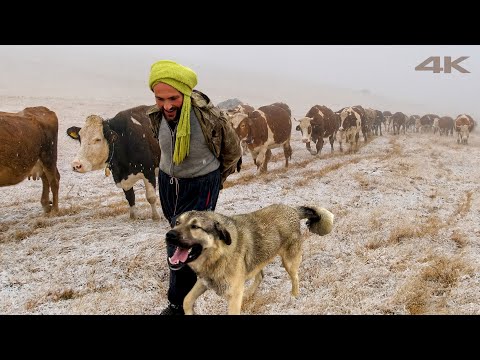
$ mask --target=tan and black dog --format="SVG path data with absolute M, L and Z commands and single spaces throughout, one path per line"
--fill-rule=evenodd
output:
M 279 204 L 274 204 L 251 213 L 229 216 L 210 211 L 193 211 L 185 212 L 177 218 L 175 226 L 166 235 L 166 243 L 176 247 L 174 254 L 168 258 L 170 268 L 176 270 L 187 264 L 197 273 L 198 281 L 184 299 L 184 314 L 193 314 L 193 305 L 197 298 L 208 289 L 212 289 L 220 296 L 225 297 L 228 301 L 228 314 L 240 314 L 246 281 L 254 278 L 252 285 L 245 293 L 245 297 L 251 296 L 263 279 L 263 268 L 278 255 L 282 257 L 282 264 L 290 276 L 292 283 L 292 295 L 296 297 L 299 292 L 298 270 L 302 259 L 302 238 L 300 228 L 300 221 L 306 218 L 309 231 L 322 236 L 331 232 L 333 224 L 334 215 L 326 209 L 314 206 L 301 206 L 295 207 Z

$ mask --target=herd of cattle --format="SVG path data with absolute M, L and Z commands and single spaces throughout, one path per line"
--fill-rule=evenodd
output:
M 385 131 L 391 132 L 395 135 L 409 131 L 414 132 L 431 132 L 443 135 L 453 135 L 456 130 L 458 143 L 467 144 L 469 134 L 477 124 L 470 115 L 464 114 L 458 115 L 455 120 L 448 116 L 441 117 L 434 114 L 427 114 L 423 116 L 414 115 L 408 116 L 401 112 L 394 113 L 366 108 L 359 105 L 343 108 L 335 112 L 326 106 L 315 105 L 308 111 L 304 117 L 295 120 L 298 124 L 295 129 L 301 132 L 303 142 L 310 153 L 316 155 L 321 153 L 325 139 L 328 139 L 332 152 L 335 139 L 339 144 L 340 151 L 343 152 L 343 142 L 348 143 L 350 152 L 358 149 L 358 143 L 361 131 L 365 142 L 373 134 L 382 136 L 382 125 Z M 235 108 L 227 111 L 230 120 L 240 139 L 245 154 L 249 150 L 256 165 L 260 172 L 266 172 L 268 161 L 271 157 L 271 149 L 283 146 L 285 159 L 288 168 L 288 160 L 292 154 L 290 139 L 292 127 L 291 111 L 287 105 L 282 103 L 275 103 L 270 105 L 260 107 L 256 110 L 248 105 L 239 105 Z M 312 149 L 312 142 L 315 146 L 315 150 Z
M 144 181 L 147 201 L 151 204 L 152 219 L 160 219 L 156 206 L 156 181 L 159 169 L 160 151 L 158 143 L 154 138 L 146 111 L 150 106 L 144 105 L 122 111 L 110 119 L 105 120 L 93 114 L 87 118 L 82 128 L 75 126 L 67 129 L 67 135 L 79 142 L 80 148 L 72 163 L 72 170 L 81 173 L 103 169 L 108 173 L 112 173 L 115 185 L 123 190 L 130 207 L 130 218 L 136 218 L 134 184 L 140 180 Z M 408 116 L 401 112 L 394 113 L 367 108 L 357 105 L 334 111 L 325 106 L 315 105 L 301 119 L 292 119 L 297 123 L 296 130 L 301 132 L 303 142 L 310 153 L 316 155 L 321 153 L 325 138 L 329 140 L 332 152 L 335 140 L 339 143 L 340 151 L 343 151 L 343 142 L 348 143 L 350 151 L 356 151 L 361 131 L 365 143 L 371 135 L 382 135 L 382 130 L 396 134 L 410 132 L 430 132 L 448 135 L 457 134 L 457 143 L 467 144 L 469 134 L 477 124 L 472 117 L 466 114 L 459 115 L 454 119 L 448 116 L 440 117 L 434 114 Z M 0 142 L 2 146 L 0 153 L 0 187 L 18 184 L 27 178 L 41 179 L 43 185 L 41 202 L 44 212 L 58 212 L 58 199 L 60 176 L 57 165 L 58 119 L 54 112 L 44 106 L 26 108 L 18 113 L 0 112 Z M 245 155 L 249 151 L 259 172 L 265 172 L 274 148 L 283 147 L 286 167 L 291 156 L 292 115 L 288 105 L 278 102 L 255 109 L 248 105 L 240 105 L 225 112 L 237 134 Z

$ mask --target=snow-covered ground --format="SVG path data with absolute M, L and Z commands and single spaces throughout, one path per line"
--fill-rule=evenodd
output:
M 334 154 L 326 144 L 320 157 L 310 155 L 293 126 L 292 143 L 293 153 L 289 168 L 284 170 L 283 149 L 274 149 L 268 173 L 258 177 L 250 155 L 245 156 L 243 170 L 229 177 L 219 197 L 216 212 L 235 214 L 249 212 L 273 203 L 296 205 L 317 204 L 332 211 L 335 216 L 334 230 L 323 238 L 304 231 L 304 253 L 300 271 L 300 296 L 296 299 L 290 295 L 290 281 L 278 258 L 265 268 L 265 278 L 255 296 L 244 304 L 243 314 L 480 314 L 480 144 L 478 129 L 471 134 L 468 145 L 457 145 L 455 137 L 413 133 L 377 136 L 365 145 L 361 137 L 359 151 L 355 153 L 340 153 L 336 142 Z M 45 216 L 40 205 L 41 181 L 26 180 L 16 186 L 0 187 L 0 314 L 158 314 L 167 303 L 168 274 L 164 237 L 169 228 L 167 220 L 153 221 L 142 183 L 135 185 L 140 220 L 129 220 L 128 205 L 123 193 L 103 171 L 80 174 L 72 172 L 70 164 L 78 148 L 78 143 L 66 136 L 66 129 L 74 125 L 81 126 L 88 115 L 95 114 L 108 118 L 127 108 L 140 104 L 134 100 L 110 101 L 90 99 L 35 98 L 1 96 L 2 111 L 19 111 L 28 106 L 44 105 L 56 112 L 60 123 L 59 131 L 60 215 Z M 196 312 L 200 314 L 226 314 L 226 301 L 209 290 L 196 302 Z

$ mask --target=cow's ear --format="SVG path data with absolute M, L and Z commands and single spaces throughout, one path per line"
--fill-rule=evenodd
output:
M 300 125 L 297 125 L 296 128 L 297 132 L 298 131 L 302 130 L 300 129 Z
M 226 228 L 217 221 L 215 221 L 214 225 L 218 235 L 219 239 L 224 241 L 226 245 L 230 245 L 232 241 L 231 242 L 231 238 L 230 234 Z
M 76 127 L 75 126 L 73 127 L 68 128 L 66 132 L 68 136 L 76 140 L 78 140 L 80 139 L 79 132 L 81 129 L 82 128 Z

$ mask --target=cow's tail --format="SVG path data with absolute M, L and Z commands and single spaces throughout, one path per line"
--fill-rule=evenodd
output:
M 307 219 L 306 223 L 309 230 L 311 232 L 322 236 L 330 233 L 333 227 L 334 215 L 329 211 L 327 209 L 315 206 L 297 206 L 296 209 L 300 219 Z

